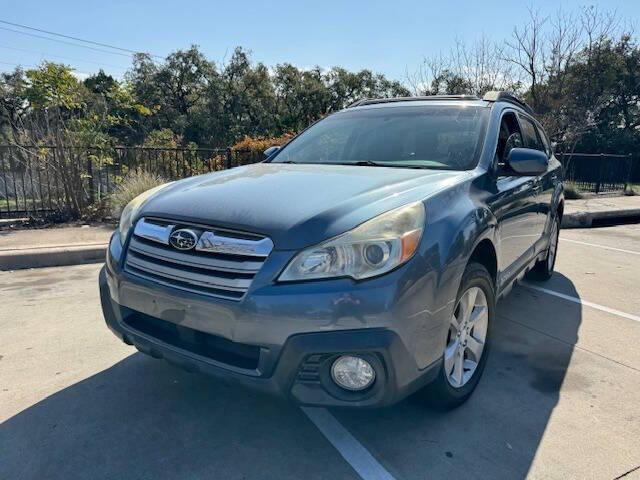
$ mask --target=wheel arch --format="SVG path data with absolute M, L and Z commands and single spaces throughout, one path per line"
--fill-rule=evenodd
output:
M 497 287 L 498 267 L 497 251 L 493 243 L 489 238 L 485 237 L 478 242 L 472 251 L 467 263 L 476 262 L 484 266 L 488 271 L 493 281 L 495 287 Z

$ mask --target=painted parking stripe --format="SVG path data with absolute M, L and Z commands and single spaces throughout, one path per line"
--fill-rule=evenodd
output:
M 302 410 L 341 455 L 359 475 L 364 480 L 395 480 L 393 476 L 387 471 L 351 433 L 325 408 L 309 407 L 301 407 Z
M 580 241 L 563 238 L 560 238 L 561 241 L 569 242 L 588 246 L 601 248 L 619 252 L 637 255 L 640 255 L 640 252 L 623 249 L 608 246 L 599 244 L 595 244 L 587 242 Z
M 635 315 L 624 312 L 578 298 L 564 294 L 545 288 L 530 284 L 529 282 L 521 282 L 520 285 L 530 289 L 558 297 L 566 300 L 592 308 L 638 322 L 640 322 L 640 316 Z

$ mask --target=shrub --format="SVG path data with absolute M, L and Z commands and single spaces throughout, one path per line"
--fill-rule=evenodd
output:
M 564 194 L 566 199 L 570 200 L 581 199 L 582 195 L 579 191 L 575 183 L 570 181 L 568 181 L 564 183 Z
M 249 137 L 247 136 L 233 145 L 232 149 L 236 151 L 249 151 L 261 153 L 268 148 L 275 145 L 281 146 L 288 142 L 295 134 L 291 131 L 280 136 L 274 137 Z
M 114 217 L 118 218 L 126 205 L 137 196 L 146 191 L 161 184 L 167 183 L 167 180 L 156 174 L 144 171 L 131 171 L 114 190 L 110 197 L 110 206 L 113 213 Z
M 255 163 L 264 159 L 263 151 L 272 146 L 281 146 L 287 143 L 296 134 L 289 132 L 280 136 L 274 137 L 245 137 L 231 147 L 239 164 Z
M 166 128 L 164 129 L 154 130 L 149 133 L 145 139 L 143 146 L 145 147 L 168 148 L 177 148 L 182 142 L 182 137 L 174 133 L 171 129 Z

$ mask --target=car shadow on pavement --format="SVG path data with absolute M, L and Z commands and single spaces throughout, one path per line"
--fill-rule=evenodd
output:
M 560 390 L 575 380 L 567 374 L 582 319 L 582 305 L 569 302 L 520 286 L 497 305 L 497 320 L 493 328 L 493 342 L 489 360 L 477 390 L 468 402 L 454 411 L 440 412 L 426 408 L 420 393 L 393 407 L 376 412 L 336 411 L 336 416 L 372 453 L 397 478 L 416 478 L 515 479 L 525 478 L 529 472 L 554 409 L 558 402 Z M 556 273 L 553 280 L 568 295 L 579 297 L 569 278 Z
M 202 375 L 191 374 L 140 353 L 134 353 L 111 367 L 52 395 L 14 416 L 0 425 L 0 479 L 171 479 L 326 478 L 349 479 L 357 478 L 350 468 L 297 407 L 267 396 L 253 393 L 243 388 L 218 382 Z
M 200 375 L 189 374 L 137 352 L 105 370 L 49 396 L 0 424 L 0 478 L 232 478 L 358 478 L 306 417 L 293 405 Z M 580 306 L 520 286 L 498 305 L 498 318 L 494 325 L 492 353 L 480 385 L 470 401 L 453 412 L 437 412 L 426 407 L 417 396 L 388 409 L 366 411 L 336 410 L 332 412 L 396 478 L 524 478 L 529 471 L 566 378 L 582 315 Z M 566 294 L 578 296 L 568 278 L 554 274 Z

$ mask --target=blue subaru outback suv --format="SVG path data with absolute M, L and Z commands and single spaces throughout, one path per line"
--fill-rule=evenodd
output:
M 317 122 L 285 145 L 268 149 L 262 163 L 185 179 L 157 187 L 134 199 L 123 211 L 118 230 L 113 234 L 100 278 L 101 302 L 108 327 L 123 341 L 156 358 L 162 358 L 187 369 L 229 379 L 265 392 L 278 393 L 304 405 L 367 407 L 389 405 L 420 389 L 433 401 L 452 408 L 469 398 L 483 372 L 491 345 L 496 301 L 526 274 L 547 280 L 553 271 L 563 207 L 562 171 L 547 137 L 528 106 L 506 92 L 489 92 L 482 99 L 465 95 L 364 100 Z

